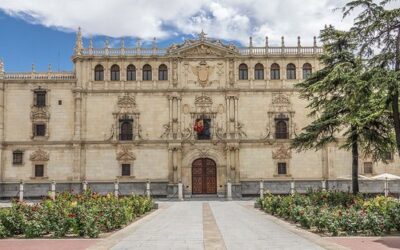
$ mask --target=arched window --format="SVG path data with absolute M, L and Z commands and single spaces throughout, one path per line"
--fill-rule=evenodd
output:
M 248 68 L 246 64 L 243 63 L 239 65 L 239 80 L 247 80 L 248 78 Z
M 120 123 L 120 140 L 132 140 L 133 138 L 133 125 L 132 127 L 133 120 L 125 119 L 127 120 L 121 120 Z
M 152 79 L 152 69 L 150 65 L 147 64 L 143 66 L 143 81 L 151 81 Z
M 111 70 L 111 81 L 119 81 L 120 79 L 120 69 L 118 65 L 112 65 Z
M 275 118 L 275 138 L 278 139 L 288 139 L 289 137 L 288 125 L 289 119 L 285 114 L 281 113 Z
M 104 69 L 102 65 L 97 65 L 95 68 L 95 81 L 103 81 L 104 79 Z
M 166 65 L 165 64 L 161 64 L 159 67 L 159 80 L 162 81 L 168 80 L 168 69 Z
M 277 120 L 276 123 L 276 139 L 288 139 L 288 129 L 287 122 L 283 120 Z
M 293 64 L 291 63 L 287 65 L 287 79 L 296 79 L 296 66 Z
M 271 66 L 271 80 L 276 80 L 280 79 L 280 67 L 277 63 L 273 63 Z
M 264 67 L 261 63 L 257 63 L 255 66 L 254 77 L 257 80 L 263 80 L 264 78 Z
M 130 64 L 129 66 L 128 64 L 127 71 L 127 81 L 135 81 L 136 79 L 136 69 L 134 65 Z
M 303 79 L 307 79 L 312 73 L 312 68 L 311 64 L 307 63 L 306 62 L 303 66 Z

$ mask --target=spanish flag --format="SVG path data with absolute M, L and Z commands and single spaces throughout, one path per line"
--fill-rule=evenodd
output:
M 204 126 L 203 119 L 196 119 L 194 126 L 194 130 L 198 133 L 202 133 L 204 129 Z

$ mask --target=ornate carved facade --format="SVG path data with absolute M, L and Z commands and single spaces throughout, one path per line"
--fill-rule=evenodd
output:
M 47 179 L 65 183 L 96 182 L 111 182 L 118 178 L 127 184 L 144 183 L 148 180 L 159 185 L 159 189 L 169 193 L 177 183 L 182 182 L 187 194 L 207 190 L 223 194 L 229 180 L 245 194 L 249 184 L 260 180 L 283 181 L 300 180 L 305 181 L 336 180 L 351 173 L 351 155 L 333 143 L 320 151 L 298 152 L 290 149 L 290 140 L 312 119 L 307 116 L 306 102 L 299 98 L 298 91 L 293 86 L 313 71 L 321 68 L 317 58 L 322 49 L 315 44 L 310 47 L 272 47 L 267 44 L 262 47 L 239 47 L 209 38 L 202 32 L 198 38 L 165 48 L 157 48 L 156 43 L 150 48 L 125 48 L 123 42 L 120 48 L 93 48 L 92 42 L 85 48 L 79 31 L 73 57 L 74 71 L 69 73 L 44 72 L 14 73 L 4 72 L 2 61 L 0 65 L 0 182 L 16 182 L 20 181 L 43 182 L 43 178 L 36 178 L 31 166 L 42 166 Z M 399 174 L 400 170 L 394 166 L 399 157 L 395 156 L 389 164 L 373 163 L 373 174 L 387 171 Z M 13 164 L 13 152 L 23 153 L 21 164 Z M 196 161 L 196 185 L 212 185 L 212 188 L 193 186 L 193 165 Z

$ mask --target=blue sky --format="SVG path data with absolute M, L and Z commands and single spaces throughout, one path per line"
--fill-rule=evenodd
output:
M 49 63 L 54 71 L 60 70 L 71 71 L 73 66 L 70 59 L 73 51 L 76 30 L 80 25 L 87 46 L 87 38 L 94 37 L 94 47 L 102 47 L 106 36 L 115 39 L 110 45 L 119 46 L 119 38 L 124 37 L 126 46 L 134 47 L 136 37 L 145 41 L 145 46 L 150 44 L 153 37 L 157 37 L 158 47 L 166 47 L 175 42 L 182 42 L 184 38 L 192 38 L 203 29 L 211 37 L 247 46 L 251 35 L 254 45 L 264 46 L 265 42 L 265 35 L 269 37 L 270 45 L 279 45 L 281 36 L 285 36 L 285 45 L 294 47 L 297 43 L 297 36 L 302 36 L 302 45 L 312 45 L 313 36 L 317 36 L 325 24 L 332 24 L 339 28 L 346 29 L 352 24 L 352 18 L 342 21 L 341 14 L 332 10 L 342 6 L 347 0 L 303 0 L 300 5 L 298 0 L 168 0 L 115 0 L 111 1 L 101 0 L 0 0 L 0 57 L 4 62 L 6 72 L 30 71 L 32 63 L 36 65 L 36 71 L 47 71 Z

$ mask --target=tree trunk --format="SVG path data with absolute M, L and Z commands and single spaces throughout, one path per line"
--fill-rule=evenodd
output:
M 358 148 L 358 135 L 356 127 L 352 125 L 351 127 L 351 131 L 352 151 L 352 188 L 353 194 L 357 194 L 359 192 L 358 177 L 358 161 L 359 157 Z
M 397 149 L 400 155 L 400 124 L 399 103 L 399 94 L 398 87 L 394 86 L 395 89 L 392 92 L 392 110 L 393 114 L 394 128 L 396 139 L 396 143 Z M 400 69 L 400 28 L 398 29 L 396 47 L 395 54 L 396 52 L 395 59 L 395 71 L 399 71 Z

